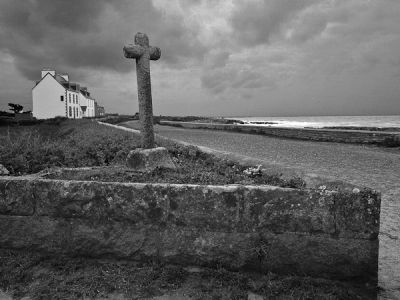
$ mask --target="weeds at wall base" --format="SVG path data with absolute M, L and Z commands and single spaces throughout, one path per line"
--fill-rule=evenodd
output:
M 213 269 L 184 268 L 179 266 L 158 264 L 157 262 L 139 263 L 106 259 L 95 259 L 60 256 L 56 257 L 44 254 L 21 251 L 0 249 L 0 288 L 17 298 L 29 295 L 33 299 L 77 299 L 85 297 L 106 297 L 112 295 L 122 295 L 128 299 L 133 298 L 144 298 L 177 293 L 185 293 L 195 299 L 246 299 L 249 291 L 270 299 L 374 299 L 375 289 L 370 287 L 349 285 L 345 283 L 304 277 L 288 276 L 280 276 L 272 273 L 260 274 L 230 272 L 221 268 Z

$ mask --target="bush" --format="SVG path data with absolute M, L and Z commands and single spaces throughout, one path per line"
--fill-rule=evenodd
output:
M 100 121 L 103 122 L 111 124 L 117 124 L 125 122 L 134 120 L 138 120 L 138 115 L 134 115 L 136 116 L 112 116 L 101 119 Z

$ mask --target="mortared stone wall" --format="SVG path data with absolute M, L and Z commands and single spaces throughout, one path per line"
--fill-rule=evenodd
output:
M 154 260 L 175 264 L 217 267 L 222 266 L 229 269 L 304 275 L 337 279 L 376 283 L 378 270 L 380 194 L 368 189 L 355 189 L 351 191 L 330 191 L 323 187 L 316 189 L 293 189 L 268 186 L 245 186 L 241 185 L 211 186 L 167 184 L 120 183 L 54 180 L 31 177 L 16 177 L 2 176 L 0 180 L 0 248 L 27 249 L 57 254 L 80 255 L 94 257 L 111 257 L 135 260 Z

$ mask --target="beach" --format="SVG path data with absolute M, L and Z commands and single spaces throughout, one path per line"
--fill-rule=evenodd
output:
M 400 115 L 387 115 L 385 116 L 306 116 L 284 117 L 237 117 L 231 118 L 252 125 L 260 125 L 276 127 L 299 128 L 367 128 L 376 128 L 395 129 L 395 131 L 399 131 L 400 125 Z
M 214 149 L 247 156 L 268 163 L 309 173 L 332 177 L 358 185 L 365 186 L 381 191 L 382 195 L 379 261 L 379 284 L 384 290 L 381 294 L 381 299 L 393 299 L 400 298 L 400 177 L 400 149 L 338 143 L 316 142 L 284 139 L 251 134 L 195 129 L 186 129 L 156 125 L 155 132 L 163 136 Z M 130 128 L 139 128 L 136 121 L 126 123 Z

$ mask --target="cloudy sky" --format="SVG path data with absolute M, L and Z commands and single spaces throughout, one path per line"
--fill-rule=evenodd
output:
M 281 116 L 304 115 L 369 115 L 400 114 L 400 0 L 394 0 L 147 0 L 20 0 L 0 0 L 0 110 L 7 110 L 7 102 L 15 102 L 31 109 L 31 90 L 43 67 L 51 67 L 60 72 L 68 72 L 71 80 L 88 86 L 93 95 L 109 112 L 134 113 L 138 110 L 134 61 L 123 57 L 122 49 L 125 44 L 132 43 L 135 32 L 146 32 L 149 36 L 151 45 L 161 47 L 161 60 L 151 62 L 154 113 L 166 115 Z

